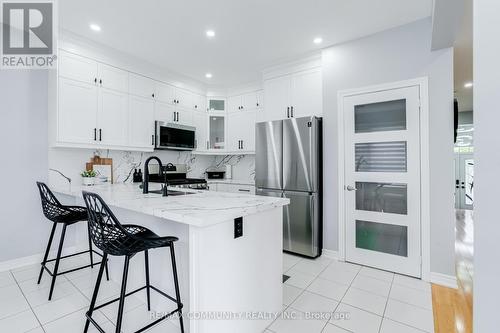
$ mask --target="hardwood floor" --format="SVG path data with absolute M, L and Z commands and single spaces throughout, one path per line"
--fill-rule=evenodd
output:
M 436 285 L 432 285 L 432 292 L 434 315 L 435 333 L 472 333 L 473 307 L 472 299 L 473 291 L 473 211 L 456 210 L 456 240 L 455 244 L 456 254 L 456 271 L 457 275 L 458 289 L 452 289 Z

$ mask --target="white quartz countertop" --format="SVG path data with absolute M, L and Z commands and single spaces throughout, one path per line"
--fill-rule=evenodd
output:
M 213 184 L 218 184 L 218 183 L 222 184 L 226 184 L 243 185 L 255 186 L 255 181 L 248 180 L 244 180 L 226 179 L 207 179 L 207 182 Z
M 177 222 L 200 227 L 204 227 L 271 209 L 284 206 L 290 203 L 289 199 L 234 193 L 230 193 L 172 188 L 172 190 L 189 192 L 194 194 L 164 197 L 155 193 L 143 194 L 138 184 L 103 184 L 91 186 L 74 185 L 63 187 L 52 187 L 53 192 L 82 198 L 82 190 L 99 194 L 109 206 L 121 208 Z M 150 183 L 148 189 L 153 190 L 160 189 L 160 184 Z

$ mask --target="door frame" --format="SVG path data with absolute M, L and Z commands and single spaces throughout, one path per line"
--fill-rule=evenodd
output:
M 338 197 L 338 212 L 337 216 L 339 221 L 338 230 L 339 259 L 345 262 L 346 256 L 345 242 L 346 221 L 345 216 L 346 212 L 345 207 L 345 146 L 344 137 L 345 133 L 344 126 L 344 98 L 357 95 L 395 89 L 417 86 L 420 88 L 420 136 L 419 140 L 420 144 L 420 203 L 421 247 L 421 279 L 425 281 L 430 281 L 430 185 L 429 140 L 429 106 L 428 83 L 428 77 L 422 77 L 413 79 L 368 86 L 354 89 L 342 90 L 338 91 L 337 98 L 338 107 L 337 124 L 338 176 L 338 187 L 340 190 Z

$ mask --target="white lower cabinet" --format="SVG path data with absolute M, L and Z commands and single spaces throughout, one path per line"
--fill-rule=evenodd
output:
M 155 113 L 155 104 L 153 100 L 149 98 L 145 98 L 131 95 L 129 99 L 129 122 L 128 126 L 129 130 L 129 145 L 133 147 L 142 148 L 149 150 L 154 149 L 154 135 L 155 131 L 154 127 Z
M 98 125 L 97 141 L 101 144 L 115 146 L 127 146 L 128 142 L 128 94 L 107 89 L 99 89 L 99 97 L 97 123 Z
M 210 183 L 208 188 L 212 191 L 223 192 L 233 193 L 248 194 L 255 194 L 255 186 L 251 185 L 243 185 L 220 182 L 218 183 Z
M 59 78 L 59 85 L 58 116 L 57 118 L 58 126 L 57 138 L 59 142 L 67 143 L 88 144 L 94 144 L 97 137 L 97 118 L 98 98 L 97 85 L 64 78 Z

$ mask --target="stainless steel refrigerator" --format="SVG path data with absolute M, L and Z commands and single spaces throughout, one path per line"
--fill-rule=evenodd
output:
M 260 123 L 256 123 L 256 179 L 257 195 L 289 198 L 291 202 L 289 206 L 284 206 L 283 223 L 283 243 L 284 251 L 314 258 L 321 255 L 322 247 L 322 119 L 317 117 L 303 117 Z

